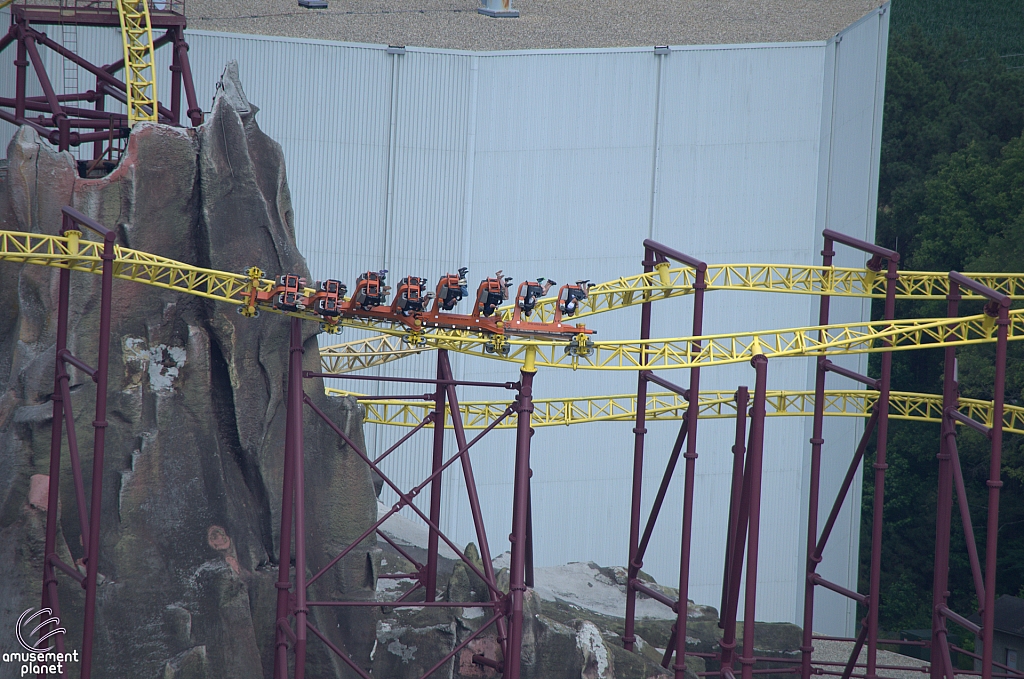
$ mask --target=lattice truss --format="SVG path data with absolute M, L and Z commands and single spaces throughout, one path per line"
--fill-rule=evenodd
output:
M 883 352 L 883 340 L 891 341 L 893 351 L 994 342 L 994 319 L 984 313 L 955 319 L 930 318 L 838 324 L 787 329 L 646 340 L 601 340 L 593 342 L 588 355 L 569 352 L 569 341 L 492 336 L 461 330 L 432 329 L 417 333 L 389 321 L 342 318 L 341 325 L 385 333 L 374 337 L 325 347 L 320 351 L 324 373 L 352 372 L 435 348 L 522 364 L 532 353 L 537 367 L 608 370 L 679 369 L 745 362 L 758 353 L 773 357 Z M 884 277 L 871 270 L 834 267 L 741 264 L 707 267 L 708 290 L 740 290 L 875 298 L 883 295 Z M 205 269 L 140 251 L 115 246 L 114 277 L 240 306 L 254 288 L 267 293 L 275 282 L 247 274 Z M 0 260 L 100 273 L 102 244 L 74 232 L 61 236 L 0 231 Z M 694 269 L 660 265 L 654 272 L 593 285 L 579 317 L 692 293 Z M 621 395 L 538 401 L 534 427 L 632 419 L 635 414 L 635 396 Z M 949 290 L 949 278 L 943 273 L 902 271 L 898 282 L 897 299 L 943 299 Z M 935 395 L 893 393 L 892 417 L 939 422 L 940 399 Z M 368 421 L 390 424 L 415 424 L 422 420 L 422 404 L 366 400 Z M 828 414 L 864 417 L 874 405 L 871 391 L 829 392 Z M 813 409 L 810 392 L 776 392 L 769 398 L 769 415 L 808 415 Z M 1024 274 L 968 274 L 970 278 L 1018 300 L 1024 298 Z M 649 417 L 676 419 L 685 408 L 683 399 L 662 394 L 652 395 L 647 404 Z M 504 409 L 507 403 L 462 403 L 467 427 L 473 427 Z M 702 393 L 701 417 L 729 417 L 731 394 Z M 1024 310 L 1010 310 L 1009 340 L 1024 339 Z M 974 420 L 991 422 L 983 403 L 961 398 L 961 405 Z M 1007 406 L 1005 427 L 1013 431 L 1024 431 L 1021 409 Z M 312 311 L 287 312 L 267 307 L 265 311 L 320 321 Z M 538 301 L 537 311 L 550 316 L 557 300 L 550 298 Z M 963 290 L 963 299 L 982 299 L 970 290 Z M 510 318 L 510 307 L 500 311 Z
M 157 101 L 153 38 L 148 3 L 144 1 L 134 0 L 117 0 L 127 78 L 128 117 L 130 126 L 142 121 L 157 122 Z
M 636 394 L 533 400 L 532 427 L 566 426 L 593 422 L 634 421 L 636 417 Z M 391 399 L 375 399 L 341 389 L 327 388 L 328 394 L 356 397 L 366 407 L 366 423 L 413 427 L 419 425 L 433 408 L 431 403 Z M 942 418 L 942 397 L 938 395 L 904 392 L 890 392 L 889 418 L 894 419 L 939 423 Z M 878 392 L 862 390 L 828 390 L 825 394 L 825 415 L 868 418 L 878 402 Z M 789 416 L 812 416 L 814 409 L 814 391 L 768 391 L 766 401 L 766 415 L 770 417 Z M 688 400 L 673 392 L 647 393 L 646 411 L 648 420 L 682 420 L 685 416 Z M 459 403 L 465 429 L 483 429 L 499 417 L 511 401 L 466 401 Z M 701 391 L 698 416 L 702 419 L 730 419 L 736 416 L 735 392 Z M 992 425 L 992 403 L 988 401 L 960 398 L 959 410 L 962 414 L 988 426 Z M 1024 406 L 1004 406 L 1003 431 L 1024 434 Z M 513 429 L 517 426 L 514 414 L 495 428 Z

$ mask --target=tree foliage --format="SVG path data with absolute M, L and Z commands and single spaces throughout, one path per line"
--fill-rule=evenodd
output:
M 904 268 L 944 271 L 1024 272 L 1024 69 L 952 31 L 938 37 L 917 27 L 898 26 L 898 4 L 892 19 L 897 28 L 889 45 L 880 174 L 877 243 L 899 250 Z M 892 421 L 888 443 L 882 566 L 881 625 L 888 632 L 930 626 L 937 473 L 938 425 Z M 1024 443 L 1017 435 L 1004 436 L 997 594 L 1020 594 L 1024 585 Z M 984 559 L 989 440 L 973 432 L 960 432 L 958 444 L 974 532 Z M 943 352 L 937 350 L 894 354 L 893 390 L 941 393 Z M 963 348 L 959 353 L 960 393 L 965 397 L 992 399 L 994 346 Z M 969 615 L 977 605 L 958 509 L 954 506 L 950 586 L 952 608 Z M 873 453 L 865 461 L 861 555 L 861 591 L 867 591 L 873 487 Z M 1024 405 L 1024 348 L 1011 343 L 1006 393 L 1006 403 Z M 904 303 L 897 306 L 897 316 L 944 316 L 945 302 Z M 980 303 L 963 303 L 961 314 L 979 313 Z

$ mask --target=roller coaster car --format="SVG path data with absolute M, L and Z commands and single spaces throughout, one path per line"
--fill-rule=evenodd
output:
M 317 292 L 309 299 L 314 312 L 321 316 L 328 317 L 336 317 L 340 315 L 342 302 L 347 290 L 345 284 L 337 280 L 330 279 L 322 281 L 316 281 L 314 287 Z
M 275 281 L 275 286 L 271 293 L 271 302 L 274 309 L 294 312 L 304 310 L 306 298 L 304 292 L 306 279 L 293 274 L 281 274 Z
M 414 313 L 423 311 L 426 303 L 433 297 L 433 293 L 424 294 L 425 278 L 411 276 L 401 279 L 391 310 L 404 316 L 409 316 Z
M 559 290 L 558 301 L 558 321 L 562 316 L 569 317 L 574 316 L 579 310 L 581 301 L 587 299 L 588 296 L 589 280 L 582 280 L 572 284 L 565 285 Z
M 477 299 L 474 309 L 473 315 L 483 317 L 490 317 L 499 305 L 508 298 L 508 288 L 511 284 L 512 276 L 502 278 L 486 278 L 480 283 L 477 293 Z
M 352 303 L 364 310 L 369 310 L 376 306 L 385 306 L 390 287 L 385 284 L 387 270 L 382 270 L 378 272 L 370 271 L 359 276 L 352 298 Z
M 544 295 L 544 289 L 542 284 L 543 278 L 536 282 L 528 281 L 521 283 L 518 290 L 516 300 L 516 305 L 527 319 L 531 316 L 535 308 L 537 300 Z
M 437 285 L 433 312 L 436 313 L 441 310 L 446 311 L 451 311 L 464 297 L 466 293 L 465 286 L 465 277 L 468 272 L 468 268 L 464 267 L 459 269 L 458 275 L 449 273 L 442 276 Z

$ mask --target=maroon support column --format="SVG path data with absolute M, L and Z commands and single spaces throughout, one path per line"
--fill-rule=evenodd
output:
M 888 351 L 882 354 L 879 394 L 876 448 L 876 459 L 873 465 L 874 473 L 874 488 L 872 518 L 871 566 L 869 577 L 868 621 L 866 679 L 877 679 L 876 669 L 877 657 L 880 594 L 881 550 L 883 523 L 885 472 L 887 468 L 886 455 L 889 401 L 891 381 L 892 352 Z M 889 257 L 886 275 L 886 296 L 884 310 L 884 320 L 894 319 L 894 310 L 897 275 L 897 258 Z M 891 347 L 893 341 L 885 339 L 882 346 Z
M 103 238 L 100 320 L 98 356 L 94 380 L 97 386 L 95 411 L 92 477 L 88 543 L 89 547 L 86 564 L 86 577 L 84 585 L 86 591 L 83 628 L 81 679 L 90 679 L 92 666 L 97 581 L 99 562 L 100 538 L 99 534 L 102 502 L 102 486 L 106 421 L 108 373 L 111 319 L 111 307 L 115 233 L 96 224 L 91 228 L 100 227 Z
M 938 655 L 943 652 L 943 639 L 947 631 L 945 618 L 939 610 L 948 603 L 948 583 L 953 485 L 951 440 L 956 436 L 954 421 L 947 415 L 948 409 L 957 407 L 958 389 L 956 378 L 956 346 L 947 346 L 944 351 L 943 412 L 941 424 L 941 436 L 938 456 L 938 483 L 936 517 L 936 536 L 933 579 L 933 608 L 930 675 L 932 679 L 939 679 L 945 675 L 943 663 L 938 661 Z M 958 285 L 951 280 L 947 306 L 947 316 L 954 319 L 958 314 L 958 303 L 961 298 Z
M 643 561 L 637 558 L 641 515 L 641 501 L 643 478 L 644 437 L 647 431 L 646 422 L 647 382 L 645 372 L 639 371 L 638 376 L 635 425 L 633 429 L 634 441 L 630 529 L 628 551 L 628 570 L 625 617 L 623 641 L 625 648 L 630 651 L 634 650 L 635 638 L 634 624 L 636 599 L 637 593 L 630 582 L 637 577 Z M 640 341 L 650 339 L 651 317 L 651 303 L 649 299 L 642 304 L 641 315 Z M 643 265 L 645 274 L 652 273 L 655 260 L 654 253 L 649 247 L 645 249 Z M 646 354 L 641 353 L 640 361 L 643 366 L 647 361 Z
M 103 469 L 106 420 L 114 249 L 115 233 L 70 207 L 64 207 L 60 234 L 68 237 L 68 250 L 72 259 L 76 253 L 80 225 L 94 231 L 103 238 L 99 337 L 97 365 L 93 368 L 67 350 L 70 301 L 70 270 L 62 270 L 60 274 L 55 365 L 55 382 L 47 511 L 44 549 L 42 607 L 51 609 L 56 616 L 60 616 L 55 568 L 59 569 L 80 584 L 85 591 L 81 653 L 81 678 L 91 677 L 99 560 L 99 528 L 102 509 Z M 71 363 L 91 377 L 97 386 L 94 421 L 93 461 L 90 506 L 86 507 L 84 485 L 79 464 L 77 440 L 75 435 L 66 363 Z M 86 571 L 84 576 L 72 565 L 64 563 L 56 554 L 57 518 L 59 503 L 59 480 L 62 446 L 62 425 L 67 427 L 69 456 L 71 460 L 75 489 L 75 497 L 82 533 L 83 560 Z M 64 650 L 64 639 L 59 633 L 54 640 L 59 652 Z
M 809 485 L 809 497 L 807 521 L 807 549 L 805 567 L 803 632 L 801 648 L 801 679 L 809 679 L 811 672 L 811 662 L 813 650 L 814 585 L 813 576 L 822 558 L 816 554 L 818 512 L 820 488 L 820 463 L 823 440 L 823 430 L 826 371 L 825 356 L 820 356 L 816 362 L 816 375 L 814 408 L 811 443 L 811 463 Z M 825 268 L 831 267 L 835 253 L 832 238 L 825 236 L 822 252 L 822 263 Z M 824 293 L 820 299 L 818 324 L 823 326 L 829 323 L 830 295 Z M 824 340 L 824 330 L 818 332 L 819 341 Z
M 105 111 L 105 95 L 103 91 L 101 79 L 97 78 L 96 82 L 95 97 L 95 103 L 94 107 L 96 111 Z M 98 139 L 93 142 L 93 160 L 99 160 L 103 155 L 103 141 Z M 111 128 L 110 133 L 110 141 L 113 145 L 113 131 Z M 109 126 L 113 127 L 112 121 Z
M 723 589 L 720 626 L 723 631 L 723 636 L 720 642 L 720 663 L 724 675 L 731 676 L 733 667 L 733 657 L 736 644 L 736 631 L 739 582 L 742 571 L 742 559 L 746 530 L 746 516 L 741 502 L 744 495 L 744 465 L 747 412 L 749 397 L 747 386 L 740 386 L 736 393 L 736 428 L 735 441 L 732 450 L 734 456 L 726 553 L 723 578 Z
M 20 121 L 25 117 L 26 99 L 27 67 L 29 63 L 23 35 L 23 27 L 19 25 L 18 30 L 17 55 L 14 63 L 16 67 L 16 89 L 15 120 Z
M 444 425 L 446 420 L 445 411 L 445 389 L 440 383 L 435 386 L 435 405 L 433 429 L 432 470 L 434 475 L 430 485 L 430 499 L 429 514 L 431 522 L 436 526 L 440 526 L 442 481 L 441 474 L 437 473 L 443 464 Z M 438 532 L 430 527 L 428 537 L 427 560 L 424 585 L 425 589 L 425 601 L 432 602 L 436 600 L 436 589 L 438 557 Z M 446 380 L 442 362 L 446 357 L 446 349 L 437 351 L 437 380 Z
M 476 484 L 461 415 L 453 372 L 446 351 L 439 351 L 439 369 L 447 383 L 446 391 L 456 442 L 460 451 L 468 451 L 459 455 L 464 479 L 484 574 L 487 582 L 496 582 L 491 555 Z M 505 618 L 498 618 L 496 622 L 499 647 L 505 652 L 508 638 Z M 489 588 L 489 599 L 497 604 L 497 594 Z M 529 495 L 528 495 L 527 518 L 527 529 L 529 532 Z M 532 576 L 526 579 L 527 586 L 532 586 Z M 531 558 L 528 554 L 528 564 L 532 564 Z M 527 548 L 532 549 L 528 539 Z
M 301 390 L 301 383 L 297 386 L 290 371 L 286 404 L 286 423 L 283 471 L 282 500 L 279 557 L 279 575 L 276 583 L 277 591 L 277 603 L 275 633 L 275 646 L 274 679 L 287 679 L 288 673 L 287 652 L 289 641 L 294 643 L 295 633 L 291 628 L 288 618 L 291 614 L 290 593 L 290 569 L 296 464 L 292 430 L 297 424 L 292 414 L 293 391 L 297 388 Z M 290 351 L 295 348 L 293 340 L 290 344 Z M 289 357 L 289 368 L 291 372 L 291 363 Z
M 985 582 L 985 600 L 983 614 L 983 632 L 982 679 L 991 679 L 993 672 L 993 659 L 994 613 L 997 558 L 999 503 L 1001 483 L 1001 456 L 1007 347 L 1009 323 L 1008 312 L 1011 300 L 1003 295 L 999 301 L 992 303 L 998 308 L 996 324 L 997 339 L 993 405 L 993 421 L 990 433 L 991 445 L 989 479 L 987 483 L 989 489 L 986 543 Z
M 289 357 L 289 380 L 287 417 L 293 420 L 286 445 L 292 448 L 294 488 L 295 552 L 296 574 L 294 613 L 296 622 L 295 635 L 295 662 L 294 679 L 304 679 L 307 636 L 306 573 L 304 473 L 303 391 L 301 319 L 292 318 Z
M 171 51 L 171 55 L 172 59 L 170 67 L 171 75 L 171 100 L 170 107 L 172 122 L 175 126 L 180 125 L 181 105 L 181 97 L 182 69 L 178 50 L 172 44 Z M 176 37 L 177 29 L 172 29 L 167 32 L 169 36 Z
M 184 37 L 183 28 L 177 27 L 174 42 L 174 48 L 182 74 L 182 82 L 185 92 L 186 101 L 188 108 L 186 114 L 193 126 L 200 126 L 203 121 L 203 111 L 199 105 L 195 90 L 188 54 L 189 47 Z
M 59 296 L 57 322 L 54 389 L 52 397 L 53 405 L 53 416 L 51 426 L 51 449 L 48 484 L 47 517 L 43 558 L 43 586 L 41 608 L 51 608 L 55 617 L 60 618 L 56 576 L 52 559 L 56 559 L 56 537 L 58 518 L 62 440 L 62 426 L 65 408 L 70 408 L 70 403 L 65 405 L 63 399 L 64 383 L 67 379 L 67 373 L 62 356 L 67 344 L 69 306 L 70 270 L 62 268 L 59 273 Z M 62 233 L 73 230 L 74 226 L 67 214 L 63 216 Z M 58 652 L 63 652 L 64 646 L 63 633 L 55 636 Z M 84 516 L 85 506 L 80 504 L 78 508 L 80 516 Z M 88 534 L 83 531 L 83 538 Z
M 676 654 L 675 663 L 673 667 L 676 679 L 682 679 L 685 675 L 685 666 L 688 588 L 693 514 L 693 500 L 697 435 L 697 427 L 699 411 L 699 389 L 700 367 L 691 367 L 687 414 L 687 436 L 686 445 L 681 547 L 679 586 L 679 600 L 676 625 Z M 701 262 L 696 265 L 694 291 L 692 336 L 698 337 L 702 335 L 703 303 L 706 286 L 705 280 L 706 264 Z M 695 358 L 700 355 L 701 343 L 695 340 L 691 343 L 692 353 Z
M 751 362 L 755 369 L 755 385 L 751 418 L 749 447 L 747 461 L 751 481 L 750 486 L 747 560 L 743 627 L 744 631 L 743 651 L 739 659 L 742 669 L 742 679 L 753 679 L 756 587 L 759 538 L 759 525 L 764 428 L 766 409 L 766 376 L 768 360 L 762 353 L 753 357 Z
M 526 535 L 526 518 L 528 502 L 530 463 L 531 416 L 533 411 L 532 398 L 532 382 L 535 374 L 530 354 L 521 372 L 521 386 L 515 407 L 518 416 L 513 505 L 513 528 L 510 579 L 511 618 L 503 678 L 508 679 L 519 679 L 520 675 L 523 626 L 523 600 L 525 591 Z M 527 352 L 536 352 L 531 346 Z

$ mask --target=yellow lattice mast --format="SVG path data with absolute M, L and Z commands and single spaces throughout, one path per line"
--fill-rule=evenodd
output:
M 153 42 L 149 10 L 147 0 L 116 0 L 120 20 L 126 76 L 128 120 L 130 127 L 141 121 L 156 122 L 158 113 Z

